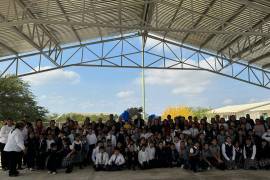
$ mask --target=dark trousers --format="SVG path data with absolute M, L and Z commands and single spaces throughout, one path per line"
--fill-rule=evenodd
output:
M 143 170 L 150 168 L 149 167 L 149 162 L 142 162 L 144 163 L 140 164 L 140 168 Z
M 26 159 L 27 168 L 34 168 L 35 166 L 35 153 L 33 152 L 28 152 L 26 156 L 25 155 Z
M 92 160 L 92 155 L 94 147 L 95 149 L 95 144 L 91 145 L 89 145 L 89 150 L 87 156 L 87 158 L 90 164 L 91 164 Z
M 56 172 L 57 170 L 57 159 L 54 157 L 50 157 L 49 155 L 48 159 L 47 166 L 48 171 L 52 172 Z
M 37 157 L 37 168 L 40 169 L 44 169 L 45 168 L 45 164 L 46 158 L 47 157 L 46 153 L 40 153 L 42 154 L 38 154 Z
M 17 159 L 18 164 L 18 168 L 21 169 L 22 167 L 22 165 L 24 157 L 24 153 L 23 152 L 19 152 L 21 153 L 18 153 L 18 161 Z
M 197 172 L 199 170 L 200 166 L 200 159 L 195 157 L 190 157 L 189 164 L 190 162 L 190 169 L 195 172 Z
M 103 171 L 107 170 L 107 166 L 106 165 L 98 164 L 100 165 L 95 165 L 95 170 L 98 171 Z
M 7 155 L 5 151 L 4 150 L 5 144 L 4 143 L 0 143 L 0 147 L 1 159 L 1 165 L 2 169 L 4 169 L 8 168 Z
M 17 175 L 18 173 L 18 171 L 16 170 L 18 162 L 21 152 L 18 152 L 13 151 L 9 152 L 6 152 L 8 156 L 9 173 L 9 175 Z

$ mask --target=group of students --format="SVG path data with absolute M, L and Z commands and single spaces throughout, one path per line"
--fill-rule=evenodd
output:
M 19 122 L 14 126 L 14 122 L 9 118 L 5 120 L 0 132 L 1 165 L 3 170 L 9 170 L 9 176 L 16 176 L 19 174 L 18 169 L 21 169 L 24 165 L 30 170 L 42 170 L 47 169 L 49 174 L 56 174 L 58 169 L 65 168 L 67 173 L 71 173 L 74 167 L 77 166 L 81 169 L 89 165 L 93 166 L 96 171 L 114 171 L 126 169 L 142 169 L 159 168 L 178 167 L 191 170 L 195 172 L 209 170 L 213 168 L 225 170 L 226 169 L 270 169 L 270 120 L 261 118 L 254 121 L 248 115 L 237 120 L 235 116 L 231 116 L 227 121 L 223 118 L 217 115 L 208 122 L 207 118 L 200 119 L 190 116 L 186 119 L 181 116 L 172 119 L 170 115 L 162 121 L 161 117 L 154 117 L 146 122 L 142 119 L 140 115 L 134 120 L 124 121 L 120 116 L 116 122 L 113 115 L 110 115 L 109 119 L 104 121 L 100 118 L 97 123 L 91 120 L 87 117 L 82 125 L 70 118 L 60 128 L 55 125 L 55 121 L 51 119 L 49 127 L 44 128 L 42 120 L 38 119 L 32 124 L 29 117 L 25 117 L 23 121 Z

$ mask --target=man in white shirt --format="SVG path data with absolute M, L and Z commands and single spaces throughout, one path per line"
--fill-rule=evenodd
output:
M 109 168 L 109 170 L 113 171 L 122 170 L 124 163 L 125 165 L 125 160 L 122 154 L 121 154 L 119 149 L 117 148 L 114 149 L 114 153 L 111 157 L 108 162 Z
M 24 125 L 25 124 L 18 122 L 20 123 L 17 123 L 14 129 L 10 131 L 9 135 L 8 136 L 7 142 L 4 148 L 4 150 L 7 154 L 8 156 L 9 172 L 9 176 L 18 176 L 19 174 L 19 173 L 16 169 L 20 155 L 21 152 L 25 150 L 24 141 L 22 132 Z
M 197 129 L 195 123 L 192 123 L 192 126 L 189 130 L 192 137 L 192 138 L 196 138 L 199 133 L 198 127 Z
M 89 132 L 86 137 L 89 147 L 88 154 L 88 158 L 89 162 L 91 161 L 91 157 L 93 152 L 93 148 L 94 149 L 97 142 L 97 138 L 94 130 L 90 129 Z
M 8 138 L 8 135 L 13 128 L 14 128 L 13 123 L 13 119 L 12 121 L 9 117 L 5 122 L 4 124 L 6 124 L 1 128 L 0 133 L 0 145 L 1 161 L 1 166 L 3 170 L 7 170 L 8 166 L 7 159 L 7 155 L 5 153 L 4 148 Z
M 101 146 L 100 148 L 99 146 L 99 151 L 96 156 L 95 165 L 95 170 L 98 171 L 106 170 L 107 168 L 108 163 L 109 159 L 108 153 L 106 152 L 105 151 L 103 146 Z
M 116 147 L 116 143 L 117 141 L 116 140 L 116 136 L 112 134 L 114 133 L 111 131 L 110 131 L 107 136 L 106 139 L 106 141 L 110 140 L 111 142 L 112 147 Z

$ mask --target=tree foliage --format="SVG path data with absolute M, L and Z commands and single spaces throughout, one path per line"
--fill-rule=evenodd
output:
M 37 105 L 37 102 L 35 101 L 35 97 L 31 91 L 30 92 L 30 87 L 28 83 L 25 82 L 19 78 L 12 76 L 7 76 L 9 77 L 0 78 L 0 118 L 11 118 L 15 120 L 21 120 L 25 116 L 29 116 L 31 120 L 34 120 L 38 118 L 43 118 L 48 111 L 43 107 Z
M 167 117 L 167 115 L 171 115 L 172 118 L 179 117 L 177 116 L 182 116 L 186 118 L 189 116 L 193 116 L 193 113 L 191 108 L 190 107 L 182 106 L 178 106 L 174 107 L 170 107 L 166 108 L 162 115 L 162 119 L 166 119 Z
M 86 118 L 87 117 L 88 117 L 92 120 L 90 121 L 96 121 L 100 118 L 104 121 L 110 120 L 109 119 L 109 114 L 105 114 L 101 113 L 100 114 L 88 113 L 66 113 L 61 115 L 56 118 L 51 118 L 54 119 L 58 122 L 65 122 L 67 118 L 71 118 L 71 119 L 79 122 L 83 122 Z M 117 117 L 117 115 L 115 115 L 115 120 Z
M 169 107 L 164 111 L 162 115 L 162 119 L 166 119 L 169 114 L 174 118 L 178 116 L 182 116 L 186 118 L 189 116 L 195 116 L 200 119 L 204 117 L 208 117 L 210 115 L 209 112 L 212 109 L 208 108 L 196 107 L 197 108 L 182 106 L 177 106 L 175 107 Z

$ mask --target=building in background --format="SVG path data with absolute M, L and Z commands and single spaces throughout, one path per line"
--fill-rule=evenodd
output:
M 265 118 L 270 116 L 270 101 L 266 101 L 264 102 L 251 103 L 247 104 L 233 105 L 217 108 L 210 111 L 211 114 L 218 114 L 222 117 L 226 118 L 227 120 L 230 115 L 236 115 L 237 117 L 237 118 L 247 115 L 245 114 L 250 114 L 251 118 L 255 119 L 261 116 L 264 116 Z

